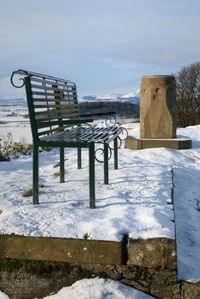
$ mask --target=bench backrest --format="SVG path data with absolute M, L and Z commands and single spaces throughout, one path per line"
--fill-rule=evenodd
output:
M 54 77 L 36 73 L 19 70 L 14 72 L 25 76 L 23 79 L 25 85 L 28 104 L 29 114 L 30 119 L 33 139 L 39 140 L 41 136 L 52 134 L 56 132 L 63 130 L 70 125 L 64 125 L 63 120 L 66 120 L 79 118 L 79 106 L 77 97 L 76 86 L 73 82 Z

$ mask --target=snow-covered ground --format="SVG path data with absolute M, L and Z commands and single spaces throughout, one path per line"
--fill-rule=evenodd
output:
M 155 298 L 135 289 L 124 285 L 116 281 L 115 281 L 96 278 L 92 279 L 84 279 L 76 282 L 70 287 L 66 287 L 61 289 L 57 294 L 48 296 L 43 299 L 68 299 L 66 298 L 75 299 L 79 298 L 82 299 L 101 299 L 105 298 L 116 299 L 148 299 Z
M 183 280 L 194 281 L 200 281 L 200 259 L 199 255 L 200 237 L 200 190 L 199 186 L 200 176 L 200 126 L 178 129 L 178 137 L 190 137 L 193 141 L 193 149 L 185 150 L 178 150 L 160 148 L 135 151 L 122 148 L 119 152 L 119 170 L 113 170 L 113 160 L 110 164 L 110 185 L 103 185 L 103 169 L 101 164 L 96 163 L 96 209 L 91 211 L 88 207 L 88 155 L 87 150 L 83 150 L 83 170 L 76 170 L 76 149 L 66 149 L 66 182 L 60 185 L 58 176 L 53 175 L 60 170 L 54 167 L 59 158 L 59 153 L 55 150 L 48 152 L 41 152 L 40 157 L 40 181 L 44 186 L 40 191 L 40 205 L 32 206 L 32 198 L 24 198 L 21 193 L 29 188 L 32 182 L 32 156 L 23 156 L 18 159 L 0 163 L 0 234 L 16 234 L 36 236 L 49 236 L 81 238 L 87 235 L 89 239 L 120 241 L 125 233 L 132 238 L 144 238 L 161 237 L 176 238 L 177 244 L 178 277 Z M 129 134 L 137 137 L 139 133 L 139 124 L 126 124 Z M 174 179 L 174 202 L 175 212 L 171 201 L 172 177 L 172 168 Z M 21 128 L 14 127 L 16 139 L 21 133 Z M 24 138 L 30 138 L 30 131 L 26 130 L 26 125 Z M 3 126 L 0 130 L 6 130 Z M 176 225 L 174 230 L 174 219 Z
M 116 281 L 95 278 L 93 279 L 85 279 L 75 282 L 72 286 L 63 288 L 57 293 L 43 298 L 44 299 L 78 299 L 76 298 L 83 299 L 106 299 L 104 298 L 111 299 L 153 299 L 153 297 L 135 289 L 124 285 Z M 5 294 L 0 291 L 0 299 L 9 299 L 9 297 Z

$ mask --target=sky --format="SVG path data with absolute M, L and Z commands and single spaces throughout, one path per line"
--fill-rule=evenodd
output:
M 22 90 L 11 87 L 9 79 L 12 72 L 17 69 L 25 69 L 59 77 L 76 82 L 79 95 L 93 94 L 102 95 L 113 93 L 124 93 L 135 92 L 139 89 L 141 77 L 145 75 L 175 74 L 184 66 L 200 60 L 200 36 L 199 32 L 200 24 L 200 0 L 194 0 L 187 1 L 181 0 L 100 0 L 59 0 L 55 1 L 49 0 L 0 0 L 0 98 L 15 98 L 21 94 Z

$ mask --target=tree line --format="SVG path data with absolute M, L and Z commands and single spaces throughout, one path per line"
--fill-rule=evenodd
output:
M 192 65 L 185 66 L 175 75 L 176 81 L 176 92 L 177 114 L 177 125 L 181 127 L 185 127 L 187 126 L 200 124 L 200 62 L 196 62 L 191 64 Z

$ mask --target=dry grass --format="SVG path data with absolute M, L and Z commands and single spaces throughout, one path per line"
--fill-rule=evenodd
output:
M 25 197 L 29 197 L 33 195 L 33 191 L 32 187 L 30 187 L 22 193 L 22 196 Z M 42 188 L 46 187 L 42 184 L 39 184 L 40 189 L 41 188 Z

